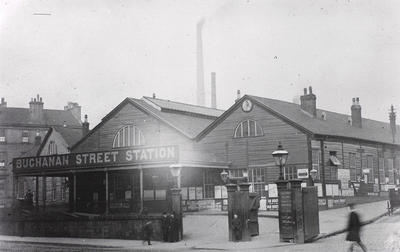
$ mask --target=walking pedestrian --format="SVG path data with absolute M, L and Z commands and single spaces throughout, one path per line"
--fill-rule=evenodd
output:
M 231 224 L 232 224 L 233 235 L 234 241 L 240 241 L 241 239 L 241 233 L 242 233 L 241 229 L 242 227 L 240 219 L 239 219 L 237 214 L 234 214 L 234 217 Z
M 354 204 L 349 204 L 350 211 L 348 225 L 347 229 L 348 233 L 346 237 L 346 240 L 351 242 L 351 244 L 348 251 L 352 252 L 355 244 L 357 244 L 364 252 L 368 251 L 367 250 L 365 246 L 362 242 L 360 238 L 360 234 L 361 224 L 358 213 L 355 211 L 355 207 Z
M 153 233 L 152 221 L 151 223 L 151 221 L 147 221 L 143 227 L 143 239 L 144 237 L 143 243 L 147 241 L 148 245 L 151 245 L 151 237 Z

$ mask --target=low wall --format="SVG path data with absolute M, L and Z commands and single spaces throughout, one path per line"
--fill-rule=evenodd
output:
M 142 229 L 144 224 L 148 221 L 152 221 L 153 229 L 153 233 L 152 240 L 162 240 L 161 216 L 131 216 L 127 217 L 121 216 L 116 217 L 110 216 L 105 217 L 98 217 L 90 219 L 65 220 L 55 219 L 54 220 L 40 219 L 36 220 L 32 219 L 25 219 L 21 218 L 17 220 L 1 220 L 0 230 L 0 234 L 5 235 L 30 236 L 37 237 L 43 236 L 48 237 L 68 237 L 91 238 L 100 238 L 127 239 L 138 240 L 142 239 Z

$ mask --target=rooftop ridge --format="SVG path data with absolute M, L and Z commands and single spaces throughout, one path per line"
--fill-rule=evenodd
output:
M 263 97 L 252 95 L 247 95 L 250 97 L 268 100 L 275 101 L 283 103 L 288 103 L 286 104 L 292 105 L 298 107 L 301 111 L 301 109 L 300 105 L 295 103 L 277 99 Z M 326 109 L 321 108 L 317 108 L 317 111 L 320 112 L 325 112 L 332 113 L 337 115 L 346 116 L 351 116 L 351 114 L 337 112 Z M 374 119 L 367 118 L 363 117 L 362 120 L 366 120 L 379 123 L 384 123 L 389 125 L 389 122 L 381 121 Z M 400 125 L 398 124 L 397 124 L 398 126 Z
M 195 107 L 206 109 L 217 111 L 225 112 L 224 111 L 224 110 L 212 108 L 210 107 L 198 105 L 186 103 L 180 102 L 164 99 L 148 97 L 149 96 L 144 96 L 142 97 L 150 100 L 151 100 L 151 99 L 163 101 L 170 102 L 174 103 L 179 104 Z

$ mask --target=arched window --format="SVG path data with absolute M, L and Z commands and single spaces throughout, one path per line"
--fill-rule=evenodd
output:
M 133 125 L 127 125 L 129 126 L 125 126 L 119 130 L 116 134 L 114 138 L 113 144 L 113 148 L 124 147 L 135 146 L 140 145 L 144 145 L 145 143 L 144 135 L 143 135 L 142 131 Z
M 234 133 L 234 138 L 253 137 L 259 136 L 263 136 L 264 135 L 263 131 L 261 127 L 256 121 L 252 120 L 247 120 L 240 122 L 236 127 Z

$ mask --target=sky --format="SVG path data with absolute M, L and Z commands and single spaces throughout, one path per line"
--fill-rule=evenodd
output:
M 210 72 L 216 72 L 218 109 L 227 109 L 234 103 L 236 92 L 289 101 L 303 93 L 303 88 L 311 86 L 317 97 L 317 108 L 349 114 L 352 97 L 359 97 L 364 117 L 388 122 L 388 111 L 391 105 L 400 110 L 400 1 L 378 0 L 174 0 L 41 0 L 34 1 L 0 0 L 0 96 L 5 98 L 9 107 L 28 107 L 30 99 L 38 94 L 43 97 L 44 107 L 48 109 L 62 109 L 69 101 L 78 102 L 82 107 L 82 114 L 88 114 L 91 127 L 95 126 L 102 118 L 127 97 L 141 98 L 155 93 L 158 98 L 196 104 L 196 25 L 203 17 L 205 21 L 203 28 L 204 75 L 206 92 L 206 103 L 210 107 Z

